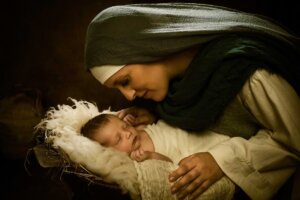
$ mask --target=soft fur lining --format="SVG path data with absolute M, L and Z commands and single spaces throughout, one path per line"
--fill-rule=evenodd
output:
M 91 103 L 84 101 L 80 101 L 70 98 L 74 105 L 58 105 L 57 108 L 51 108 L 47 111 L 46 116 L 35 128 L 45 132 L 45 142 L 49 144 L 54 148 L 63 150 L 71 161 L 86 169 L 92 173 L 101 177 L 105 181 L 109 183 L 117 183 L 124 192 L 129 192 L 133 199 L 138 199 L 139 195 L 136 170 L 133 162 L 125 153 L 101 146 L 100 144 L 85 137 L 80 134 L 81 127 L 90 119 L 100 114 L 107 113 L 115 114 L 115 112 L 110 111 L 110 109 L 99 112 L 97 106 Z

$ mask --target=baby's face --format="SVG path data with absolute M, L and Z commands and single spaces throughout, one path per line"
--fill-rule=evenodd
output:
M 111 147 L 123 152 L 125 152 L 129 154 L 133 151 L 138 149 L 140 146 L 140 136 L 137 132 L 135 128 L 127 124 L 127 123 L 115 116 L 111 116 L 108 123 L 104 125 L 93 135 L 93 139 L 97 141 L 102 145 L 106 147 Z

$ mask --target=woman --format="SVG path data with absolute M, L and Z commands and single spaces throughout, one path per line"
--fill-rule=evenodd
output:
M 171 3 L 167 4 L 146 4 L 117 6 L 106 9 L 94 18 L 88 28 L 85 52 L 86 66 L 96 79 L 106 86 L 118 89 L 129 100 L 140 98 L 154 100 L 157 104 L 155 111 L 158 116 L 171 124 L 184 129 L 197 131 L 208 129 L 231 136 L 230 140 L 216 146 L 209 152 L 197 153 L 182 160 L 179 168 L 170 174 L 170 181 L 174 183 L 171 189 L 181 200 L 187 196 L 192 199 L 198 196 L 206 189 L 225 174 L 253 199 L 270 199 L 293 173 L 299 163 L 300 149 L 300 127 L 297 121 L 300 117 L 299 83 L 298 76 L 299 38 L 289 33 L 275 23 L 261 17 L 211 5 L 195 4 Z M 122 111 L 119 116 L 135 124 L 153 122 L 153 117 L 143 110 L 136 108 Z M 136 118 L 130 118 L 128 114 L 133 114 Z

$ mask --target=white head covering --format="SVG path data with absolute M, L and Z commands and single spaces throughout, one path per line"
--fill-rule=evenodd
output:
M 104 82 L 108 79 L 114 74 L 126 65 L 104 65 L 102 66 L 96 66 L 91 68 L 90 70 L 92 74 L 100 83 L 104 84 Z

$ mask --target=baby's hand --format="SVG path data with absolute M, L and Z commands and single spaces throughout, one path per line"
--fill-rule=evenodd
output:
M 141 149 L 138 149 L 138 150 L 131 152 L 130 157 L 132 157 L 130 158 L 139 162 L 141 162 L 150 158 L 150 153 L 149 151 L 145 151 Z

